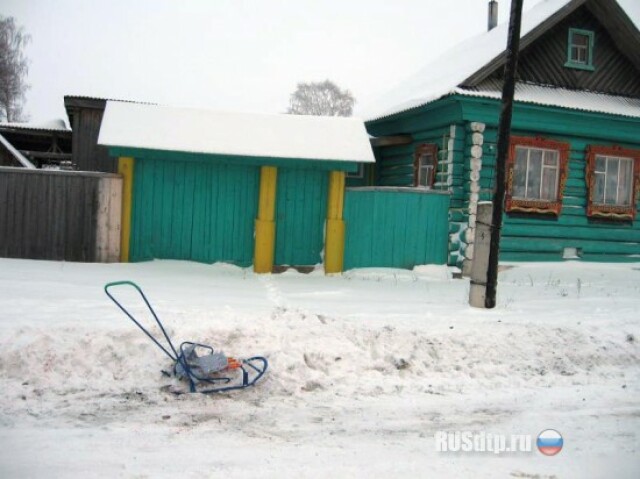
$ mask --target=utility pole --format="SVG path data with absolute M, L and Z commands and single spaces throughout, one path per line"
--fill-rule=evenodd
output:
M 500 240 L 505 192 L 505 170 L 506 160 L 509 150 L 510 135 L 516 74 L 519 50 L 521 23 L 523 0 L 512 0 L 510 16 L 502 97 L 502 107 L 500 117 L 498 134 L 495 184 L 494 188 L 489 261 L 487 273 L 487 280 L 485 300 L 485 308 L 495 308 L 496 300 L 496 294 Z

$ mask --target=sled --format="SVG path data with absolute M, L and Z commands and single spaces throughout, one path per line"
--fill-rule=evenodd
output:
M 140 287 L 132 281 L 117 281 L 108 283 L 104 287 L 105 293 L 131 321 L 141 329 L 174 363 L 170 374 L 181 380 L 187 380 L 189 384 L 189 392 L 207 394 L 225 392 L 247 388 L 254 385 L 264 375 L 268 368 L 267 358 L 256 356 L 245 359 L 237 359 L 225 356 L 222 352 L 208 345 L 189 341 L 182 342 L 178 349 L 175 348 L 163 325 Z M 161 331 L 166 344 L 162 345 L 162 340 L 155 337 L 116 299 L 110 289 L 121 286 L 127 286 L 135 288 L 140 295 Z M 175 390 L 174 393 L 181 394 L 186 391 Z

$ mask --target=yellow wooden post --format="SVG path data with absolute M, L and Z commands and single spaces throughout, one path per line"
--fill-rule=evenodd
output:
M 130 241 L 131 227 L 132 201 L 134 165 L 134 158 L 128 157 L 120 157 L 118 160 L 118 172 L 123 178 L 121 225 L 120 258 L 120 262 L 129 262 Z
M 325 273 L 335 273 L 342 272 L 343 268 L 345 235 L 345 225 L 343 219 L 343 213 L 345 186 L 345 172 L 341 171 L 332 171 L 329 175 L 329 184 L 326 227 L 325 250 Z
M 258 217 L 255 221 L 254 271 L 257 273 L 271 273 L 273 268 L 275 248 L 275 214 L 276 196 L 277 168 L 272 166 L 261 166 L 259 196 Z

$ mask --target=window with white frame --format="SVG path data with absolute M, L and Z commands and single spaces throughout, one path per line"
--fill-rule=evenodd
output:
M 558 192 L 559 172 L 559 151 L 553 150 L 520 146 L 516 146 L 516 155 L 514 167 L 514 177 L 512 193 L 513 198 L 529 200 L 535 200 L 552 201 L 557 199 Z
M 508 160 L 508 171 L 506 199 L 506 212 L 541 213 L 560 213 L 564 180 L 566 176 L 568 144 L 540 138 L 518 137 L 513 136 L 511 140 L 510 153 Z
M 435 181 L 437 162 L 437 146 L 434 144 L 421 144 L 416 150 L 414 158 L 414 186 L 421 187 L 431 187 L 434 185 Z
M 637 188 L 640 187 L 640 151 L 625 149 L 619 147 L 589 146 L 587 153 L 587 179 L 588 193 L 587 216 L 601 218 L 631 220 L 635 217 L 636 207 Z
M 594 173 L 595 180 L 594 183 L 593 202 L 597 204 L 607 205 L 630 206 L 632 198 L 633 176 L 633 159 L 600 155 L 596 155 Z

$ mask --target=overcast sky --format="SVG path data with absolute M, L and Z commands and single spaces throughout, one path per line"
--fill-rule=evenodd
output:
M 487 28 L 487 0 L 106 0 L 0 0 L 0 15 L 14 16 L 33 38 L 26 52 L 30 60 L 27 112 L 34 122 L 65 116 L 62 97 L 67 94 L 107 97 L 222 110 L 276 113 L 286 111 L 289 96 L 299 81 L 319 81 L 328 78 L 351 90 L 360 104 L 388 89 L 457 43 Z M 500 4 L 500 21 L 506 21 L 510 2 L 502 0 Z M 525 10 L 541 1 L 525 0 Z

